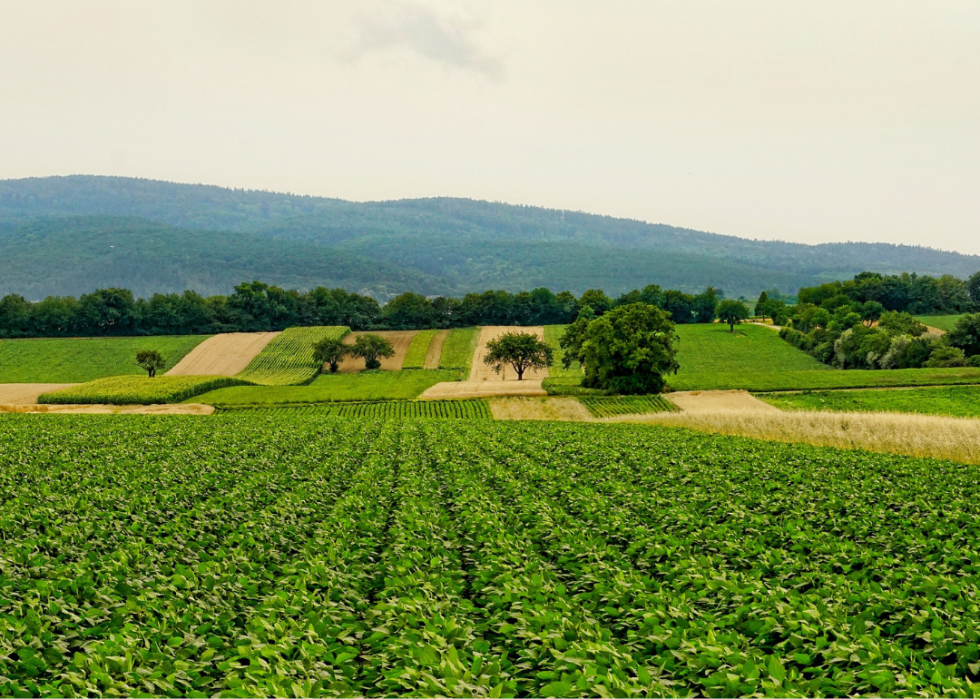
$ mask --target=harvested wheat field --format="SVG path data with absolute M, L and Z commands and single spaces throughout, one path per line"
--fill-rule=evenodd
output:
M 75 386 L 75 383 L 12 383 L 8 384 L 0 384 L 0 405 L 6 406 L 35 405 L 39 396 L 45 393 L 58 391 Z
M 797 443 L 946 459 L 968 463 L 980 463 L 980 419 L 889 413 L 781 412 L 720 410 L 716 411 L 666 413 L 627 418 L 616 421 L 688 428 L 708 432 L 756 438 L 771 441 Z
M 576 421 L 591 422 L 596 420 L 588 410 L 578 399 L 571 397 L 557 396 L 553 397 L 503 397 L 491 399 L 489 404 L 494 420 L 531 420 Z
M 523 327 L 519 326 L 485 326 L 481 328 L 476 350 L 472 361 L 469 379 L 470 382 L 490 381 L 510 381 L 517 382 L 517 375 L 510 366 L 504 367 L 498 375 L 491 367 L 486 365 L 483 360 L 486 355 L 486 346 L 488 342 L 510 332 L 520 332 L 536 334 L 540 340 L 544 342 L 544 328 L 540 326 Z M 541 370 L 530 370 L 525 373 L 524 380 L 542 380 L 549 376 L 546 368 Z
M 131 405 L 127 406 L 100 404 L 61 405 L 51 404 L 47 405 L 0 405 L 0 413 L 43 414 L 130 414 L 153 415 L 209 415 L 215 412 L 214 406 L 199 404 L 170 404 L 148 405 Z
M 434 335 L 430 342 L 424 364 L 424 369 L 431 370 L 439 369 L 443 346 L 449 335 L 450 330 L 443 330 Z
M 257 333 L 225 333 L 216 335 L 207 339 L 198 345 L 170 370 L 166 372 L 166 376 L 197 376 L 202 375 L 225 376 L 233 376 L 245 369 L 254 357 L 258 355 L 279 332 L 261 332 Z
M 669 393 L 669 400 L 686 413 L 694 413 L 728 411 L 743 413 L 752 412 L 780 412 L 777 408 L 755 397 L 745 390 L 717 390 L 715 391 L 690 391 Z
M 358 336 L 368 334 L 378 335 L 388 340 L 393 346 L 395 353 L 393 357 L 381 360 L 381 370 L 394 371 L 401 370 L 407 353 L 412 340 L 418 331 L 411 330 L 409 331 L 391 331 L 359 332 L 349 333 L 344 339 L 345 344 L 352 345 Z M 366 368 L 364 359 L 359 357 L 347 357 L 339 366 L 339 371 L 343 373 L 351 373 L 362 371 Z

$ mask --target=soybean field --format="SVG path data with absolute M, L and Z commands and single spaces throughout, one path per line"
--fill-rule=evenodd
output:
M 253 410 L 272 411 L 289 415 L 311 414 L 321 417 L 334 416 L 353 418 L 422 418 L 493 419 L 487 400 L 474 399 L 469 400 L 398 401 L 358 402 L 344 403 L 242 408 L 226 407 L 222 410 Z
M 349 328 L 340 326 L 289 327 L 272 340 L 237 376 L 247 382 L 263 385 L 295 385 L 309 383 L 320 373 L 320 367 L 314 359 L 314 344 L 326 338 L 342 338 L 349 333 Z
M 5 695 L 312 696 L 498 696 L 973 695 L 977 689 L 980 487 L 979 468 L 946 462 L 765 442 L 644 426 L 428 420 L 359 420 L 255 410 L 207 417 L 0 416 L 0 486 L 5 497 L 0 510 L 0 692 Z
M 579 398 L 593 416 L 601 418 L 622 415 L 643 414 L 678 411 L 677 407 L 666 398 L 659 395 L 645 395 L 643 396 L 583 396 Z

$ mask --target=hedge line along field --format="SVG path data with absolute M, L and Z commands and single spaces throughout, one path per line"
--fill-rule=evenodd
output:
M 444 344 L 439 365 L 439 369 L 455 369 L 465 371 L 467 377 L 471 366 L 474 355 L 479 334 L 479 328 L 475 327 L 459 328 L 451 330 Z
M 163 355 L 169 368 L 175 365 L 196 346 L 210 336 L 204 335 L 181 336 L 70 338 L 0 339 L 0 383 L 79 383 L 116 375 L 138 375 L 146 372 L 134 363 L 138 350 L 156 350 Z
M 421 369 L 425 367 L 425 362 L 429 347 L 434 337 L 441 331 L 437 329 L 432 329 L 428 330 L 420 330 L 412 339 L 402 365 L 402 369 Z
M 315 343 L 328 338 L 342 338 L 350 332 L 349 328 L 340 326 L 313 326 L 288 328 L 270 342 L 237 377 L 251 383 L 262 385 L 298 385 L 310 382 L 320 373 L 320 367 L 313 357 Z
M 332 416 L 350 418 L 378 418 L 382 419 L 399 418 L 483 419 L 488 420 L 493 419 L 486 399 L 468 400 L 398 401 L 382 401 L 378 402 L 283 406 L 263 408 L 237 408 L 239 410 L 257 410 L 281 412 L 285 415 L 316 415 L 320 417 Z M 236 408 L 223 408 L 227 411 L 234 411 Z
M 888 389 L 845 391 L 825 391 L 761 394 L 759 398 L 783 410 L 813 410 L 843 412 L 888 412 L 911 413 L 960 417 L 980 417 L 980 386 L 953 386 L 892 390 Z
M 247 383 L 238 378 L 221 376 L 158 376 L 152 379 L 145 376 L 117 376 L 93 381 L 52 393 L 42 394 L 38 399 L 38 404 L 86 404 L 141 405 L 175 403 L 183 402 L 210 391 L 231 386 L 239 386 Z
M 643 414 L 678 411 L 677 407 L 666 398 L 658 395 L 650 395 L 646 396 L 583 396 L 578 399 L 589 411 L 595 418 L 610 417 L 621 415 Z
M 742 695 L 923 696 L 976 694 L 979 631 L 975 623 L 980 582 L 980 473 L 976 467 L 937 461 L 817 448 L 638 426 L 426 420 L 351 420 L 244 410 L 210 417 L 0 416 L 0 486 L 6 498 L 0 510 L 0 693 L 7 695 L 571 696 Z
M 813 371 L 733 372 L 680 375 L 668 376 L 668 384 L 676 391 L 741 389 L 757 392 L 829 389 L 901 387 L 980 384 L 980 369 L 974 368 L 908 369 L 876 370 L 836 370 L 828 367 L 828 371 Z

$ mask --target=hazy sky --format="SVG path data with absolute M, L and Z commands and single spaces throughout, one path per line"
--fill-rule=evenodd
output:
M 331 196 L 357 200 L 450 195 L 588 211 L 744 236 L 802 241 L 867 240 L 911 243 L 980 254 L 980 1 L 776 0 L 495 0 L 488 2 L 169 0 L 0 0 L 0 178 L 79 173 L 114 174 Z

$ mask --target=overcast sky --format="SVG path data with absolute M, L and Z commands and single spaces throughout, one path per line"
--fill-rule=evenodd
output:
M 861 240 L 919 244 L 980 254 L 980 1 L 788 0 L 494 0 L 490 2 L 171 0 L 0 0 L 0 178 L 79 173 L 124 175 L 368 200 L 447 195 L 580 210 L 743 236 L 810 242 Z

